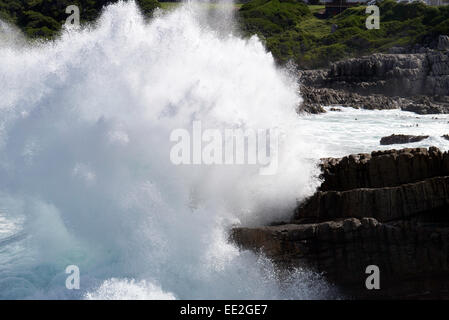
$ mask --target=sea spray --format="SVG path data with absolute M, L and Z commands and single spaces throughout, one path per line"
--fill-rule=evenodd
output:
M 53 42 L 24 44 L 22 40 L 1 42 L 0 50 L 0 216 L 10 223 L 12 240 L 0 244 L 0 298 L 181 298 L 197 299 L 234 298 L 326 298 L 333 292 L 320 277 L 307 270 L 295 271 L 284 284 L 280 282 L 278 273 L 272 263 L 262 255 L 238 250 L 228 239 L 228 231 L 234 224 L 256 225 L 288 218 L 297 199 L 311 194 L 316 186 L 316 163 L 307 154 L 312 148 L 303 140 L 296 108 L 300 101 L 296 79 L 276 67 L 272 57 L 257 38 L 243 39 L 209 26 L 201 18 L 205 6 L 184 5 L 168 13 L 156 12 L 153 19 L 145 21 L 134 2 L 119 2 L 106 8 L 96 24 L 79 30 L 67 30 Z M 237 128 L 260 130 L 276 129 L 281 132 L 278 169 L 274 176 L 259 175 L 259 167 L 251 165 L 222 166 L 218 165 L 176 166 L 170 160 L 170 133 L 177 128 L 190 128 L 199 119 L 204 127 L 222 130 Z M 81 277 L 79 290 L 68 290 L 64 285 L 67 265 L 78 265 Z

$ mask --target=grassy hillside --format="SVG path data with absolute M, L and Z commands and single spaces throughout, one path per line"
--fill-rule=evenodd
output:
M 238 20 L 245 35 L 258 34 L 265 42 L 268 48 L 280 64 L 292 60 L 303 68 L 313 68 L 326 66 L 331 62 L 342 58 L 358 56 L 375 52 L 384 52 L 394 46 L 406 46 L 426 42 L 440 34 L 449 34 L 449 6 L 441 7 L 431 7 L 420 3 L 404 4 L 389 0 L 385 0 L 380 3 L 381 22 L 379 30 L 367 30 L 365 26 L 366 15 L 364 6 L 353 7 L 330 19 L 317 18 L 316 12 L 324 9 L 324 6 L 307 5 L 298 0 L 252 0 L 244 4 L 235 5 Z M 102 7 L 118 0 L 0 0 L 0 18 L 15 23 L 30 37 L 39 37 L 50 38 L 56 35 L 67 17 L 65 9 L 68 5 L 75 4 L 80 7 L 82 22 L 91 21 L 98 17 Z M 145 14 L 150 15 L 155 8 L 161 6 L 165 9 L 175 8 L 179 3 L 158 2 L 157 0 L 136 0 Z M 334 23 L 339 27 L 332 33 L 331 28 Z M 209 7 L 215 7 L 212 3 Z
M 226 4 L 215 2 L 203 2 L 199 4 L 201 4 L 209 9 L 215 9 L 220 8 L 224 5 L 227 6 L 233 6 L 235 9 L 239 9 L 242 5 L 242 3 L 226 3 Z M 159 0 L 160 4 L 160 7 L 164 10 L 171 10 L 176 8 L 183 4 L 182 3 L 181 1 L 173 1 Z
M 58 33 L 68 16 L 65 12 L 65 8 L 70 5 L 78 5 L 80 9 L 80 17 L 82 22 L 91 21 L 95 20 L 100 13 L 103 6 L 110 3 L 118 1 L 116 0 L 0 0 L 0 19 L 6 20 L 16 24 L 30 37 L 39 37 L 50 38 L 54 36 Z M 145 14 L 150 14 L 159 4 L 157 0 L 137 0 L 137 2 Z
M 321 8 L 314 6 L 308 6 L 298 0 L 253 0 L 242 6 L 239 12 L 242 26 L 247 35 L 256 33 L 264 39 L 268 48 L 279 62 L 283 63 L 291 59 L 304 68 L 310 68 L 326 66 L 330 62 L 346 57 L 358 56 L 374 52 L 383 52 L 394 46 L 406 46 L 427 41 L 440 34 L 449 34 L 449 6 L 441 7 L 432 7 L 419 3 L 407 4 L 397 3 L 391 0 L 385 0 L 379 4 L 381 16 L 380 30 L 367 30 L 365 26 L 366 17 L 365 6 L 353 7 L 330 19 L 318 19 L 313 13 Z M 338 29 L 332 34 L 331 30 L 332 24 L 338 25 Z

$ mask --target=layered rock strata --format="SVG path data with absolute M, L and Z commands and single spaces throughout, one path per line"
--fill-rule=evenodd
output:
M 306 266 L 324 274 L 329 281 L 340 287 L 347 296 L 355 298 L 388 298 L 397 297 L 420 298 L 449 297 L 449 152 L 443 153 L 435 147 L 374 152 L 370 154 L 353 155 L 339 159 L 329 158 L 322 160 L 323 182 L 317 193 L 297 206 L 291 221 L 278 225 L 249 228 L 234 228 L 231 235 L 233 240 L 243 248 L 263 251 L 283 268 Z M 381 277 L 381 290 L 366 290 L 365 281 L 368 276 L 365 272 L 368 265 L 379 266 Z
M 374 109 L 388 109 L 397 108 L 421 114 L 449 113 L 449 50 L 442 45 L 440 50 L 424 49 L 422 53 L 398 54 L 375 54 L 359 58 L 348 59 L 334 63 L 329 69 L 300 71 L 301 85 L 301 92 L 304 100 L 300 109 L 310 112 L 319 112 L 321 106 L 334 105 L 340 105 L 359 108 Z

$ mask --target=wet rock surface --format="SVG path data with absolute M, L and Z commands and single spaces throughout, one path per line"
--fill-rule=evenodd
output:
M 400 134 L 398 135 L 394 134 L 389 136 L 381 138 L 380 143 L 382 145 L 403 144 L 418 142 L 419 142 L 428 138 L 430 137 L 428 136 L 422 136 L 406 135 Z
M 311 197 L 298 205 L 290 222 L 278 225 L 250 228 L 233 228 L 231 238 L 243 248 L 263 251 L 277 263 L 285 268 L 305 266 L 324 273 L 328 280 L 340 287 L 347 296 L 355 298 L 449 298 L 449 191 L 449 154 L 433 147 L 428 149 L 422 148 L 381 151 L 344 157 L 322 159 L 323 182 L 319 190 Z M 368 264 L 380 267 L 381 290 L 367 290 L 365 286 L 366 275 L 365 271 Z

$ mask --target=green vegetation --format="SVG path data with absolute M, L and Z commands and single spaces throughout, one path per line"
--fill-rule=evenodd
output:
M 299 0 L 252 0 L 246 3 L 234 5 L 237 12 L 236 16 L 245 35 L 258 34 L 280 64 L 292 60 L 302 68 L 313 68 L 326 66 L 331 62 L 347 57 L 354 57 L 375 52 L 384 52 L 395 46 L 407 46 L 430 41 L 440 34 L 449 34 L 449 6 L 440 7 L 428 6 L 418 2 L 410 4 L 398 3 L 392 0 L 384 0 L 379 4 L 381 16 L 380 30 L 367 30 L 365 26 L 366 17 L 365 6 L 352 7 L 332 18 L 319 18 L 319 12 L 324 11 L 324 5 L 307 5 Z M 64 12 L 68 5 L 75 4 L 80 7 L 81 22 L 94 21 L 100 13 L 103 6 L 118 0 L 0 0 L 0 18 L 16 24 L 30 37 L 54 38 L 69 15 Z M 151 0 L 137 0 L 142 11 L 149 17 L 156 7 L 168 10 L 176 7 L 180 3 Z M 204 3 L 212 10 L 220 4 L 212 3 Z M 332 24 L 338 26 L 332 33 Z
M 104 5 L 118 1 L 116 0 L 0 0 L 0 19 L 14 23 L 20 27 L 26 35 L 33 38 L 38 37 L 51 38 L 57 35 L 68 16 L 65 12 L 66 7 L 70 5 L 77 5 L 80 9 L 80 14 L 81 22 L 87 22 L 94 21 L 99 15 Z M 145 15 L 150 15 L 155 8 L 160 6 L 157 0 L 136 0 Z
M 230 3 L 206 2 L 202 2 L 199 4 L 206 7 L 209 9 L 216 9 L 225 6 L 232 6 L 236 9 L 238 9 L 243 5 L 240 3 Z M 164 10 L 172 10 L 176 8 L 182 4 L 183 3 L 179 1 L 177 2 L 169 1 L 163 1 L 165 0 L 159 1 L 160 3 L 160 7 Z
M 162 2 L 161 0 L 160 5 L 163 10 L 170 10 L 174 9 L 180 5 L 180 2 Z
M 265 41 L 268 48 L 279 62 L 284 63 L 291 59 L 303 68 L 325 67 L 330 62 L 346 57 L 353 57 L 376 52 L 383 52 L 394 46 L 405 46 L 426 42 L 440 34 L 449 34 L 449 6 L 441 7 L 433 7 L 417 2 L 410 4 L 397 3 L 391 0 L 384 0 L 379 4 L 381 16 L 380 30 L 368 30 L 364 24 L 368 16 L 365 12 L 366 6 L 358 6 L 349 8 L 337 16 L 327 19 L 319 19 L 315 15 L 324 6 L 308 6 L 298 0 L 253 0 L 241 7 L 240 12 L 241 25 L 247 35 L 256 33 Z M 332 34 L 331 29 L 333 24 L 339 27 Z

